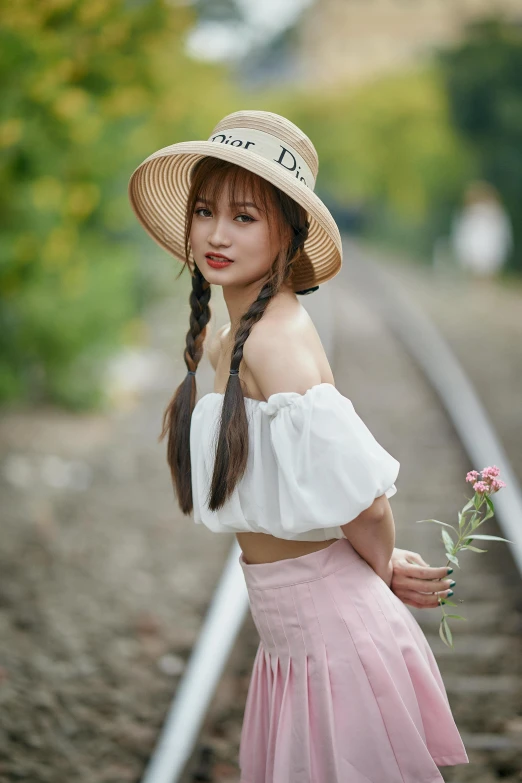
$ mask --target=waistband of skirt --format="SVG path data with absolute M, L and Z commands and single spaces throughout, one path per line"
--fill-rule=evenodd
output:
M 298 557 L 284 559 L 273 562 L 257 564 L 250 564 L 245 561 L 242 552 L 238 558 L 246 580 L 247 588 L 258 589 L 264 589 L 281 587 L 322 578 L 346 566 L 350 563 L 360 562 L 361 559 L 347 539 L 341 537 L 327 547 Z

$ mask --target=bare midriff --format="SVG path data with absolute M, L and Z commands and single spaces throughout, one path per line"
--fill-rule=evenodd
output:
M 268 534 L 253 532 L 244 532 L 235 534 L 247 564 L 256 564 L 276 562 L 280 560 L 299 557 L 327 547 L 337 541 L 335 538 L 323 541 L 302 541 L 282 539 Z

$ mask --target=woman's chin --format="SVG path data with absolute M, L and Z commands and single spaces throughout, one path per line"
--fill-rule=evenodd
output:
M 204 273 L 205 278 L 212 284 L 230 284 L 236 282 L 234 273 L 229 268 L 217 269 L 208 266 Z

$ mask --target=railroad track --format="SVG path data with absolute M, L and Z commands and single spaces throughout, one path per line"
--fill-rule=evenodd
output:
M 451 418 L 439 395 L 444 397 L 442 356 L 423 356 L 420 363 L 411 353 L 420 328 L 409 323 L 415 334 L 407 332 L 408 313 L 397 302 L 389 279 L 351 245 L 346 265 L 333 284 L 306 302 L 327 348 L 338 389 L 349 397 L 378 440 L 401 462 L 397 495 L 392 499 L 398 546 L 419 551 L 431 565 L 445 561 L 438 527 L 414 524 L 416 520 L 428 517 L 453 520 L 470 488 L 463 482 L 466 472 L 495 462 L 504 467 L 505 454 L 498 458 L 487 431 L 474 444 L 469 421 Z M 464 601 L 458 610 L 468 622 L 455 624 L 455 650 L 447 650 L 438 637 L 439 610 L 411 610 L 423 628 L 439 662 L 457 724 L 462 732 L 471 764 L 442 770 L 447 783 L 522 781 L 522 596 L 520 588 L 522 557 L 518 548 L 491 542 L 487 556 L 465 553 L 461 558 L 462 572 L 456 569 L 455 599 Z M 213 783 L 235 783 L 239 779 L 236 763 L 243 710 L 252 663 L 258 641 L 256 629 L 248 614 L 240 632 L 214 698 L 194 752 L 183 776 L 175 778 L 183 783 L 206 781 Z M 504 526 L 522 527 L 522 516 L 513 519 L 521 499 L 515 490 L 502 506 Z M 513 538 L 492 519 L 486 532 Z M 146 783 L 165 783 L 169 778 L 149 777 Z M 476 461 L 482 447 L 488 453 L 482 464 Z M 521 479 L 522 463 L 513 466 Z M 518 477 L 510 475 L 512 489 Z M 430 382 L 430 369 L 437 368 Z M 513 513 L 506 512 L 510 501 Z

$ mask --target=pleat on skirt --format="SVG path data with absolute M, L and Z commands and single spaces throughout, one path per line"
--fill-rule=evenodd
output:
M 241 736 L 239 756 L 242 783 L 440 783 L 443 779 L 437 767 L 467 763 L 467 755 L 452 714 L 437 663 L 424 635 L 413 615 L 344 538 L 326 548 L 303 556 L 262 564 L 248 564 L 241 553 L 239 560 L 245 576 L 253 618 L 260 637 L 248 691 Z

